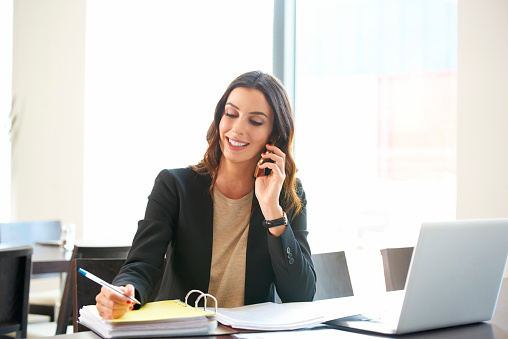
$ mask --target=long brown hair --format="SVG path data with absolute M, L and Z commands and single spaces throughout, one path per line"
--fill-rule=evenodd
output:
M 217 104 L 214 115 L 214 119 L 209 128 L 207 134 L 208 147 L 201 162 L 194 166 L 192 166 L 193 170 L 201 174 L 210 174 L 212 178 L 212 183 L 210 189 L 211 194 L 215 183 L 222 154 L 219 141 L 219 125 L 225 110 L 225 105 L 230 94 L 234 89 L 239 87 L 251 89 L 256 89 L 263 93 L 274 114 L 274 123 L 271 136 L 268 140 L 277 140 L 276 145 L 286 156 L 285 171 L 286 177 L 284 182 L 280 199 L 283 209 L 288 209 L 295 208 L 294 216 L 301 210 L 302 205 L 297 192 L 296 175 L 297 170 L 293 156 L 292 147 L 295 129 L 293 115 L 290 103 L 285 89 L 281 82 L 274 76 L 260 71 L 252 71 L 239 76 L 230 84 Z

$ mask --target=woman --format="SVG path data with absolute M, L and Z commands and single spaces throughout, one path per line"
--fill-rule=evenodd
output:
M 202 161 L 193 167 L 162 171 L 157 177 L 146 208 L 145 218 L 141 220 L 126 262 L 113 283 L 121 288 L 127 295 L 134 296 L 143 304 L 148 301 L 161 277 L 160 286 L 156 300 L 183 299 L 189 290 L 196 289 L 212 294 L 217 298 L 220 307 L 232 307 L 269 301 L 274 301 L 274 285 L 282 302 L 311 301 L 315 293 L 315 277 L 307 236 L 305 195 L 300 183 L 295 177 L 296 167 L 291 152 L 294 133 L 294 123 L 288 97 L 280 81 L 268 74 L 257 71 L 241 75 L 230 84 L 217 105 L 214 118 L 207 134 L 208 148 Z M 118 318 L 134 307 L 128 299 L 104 287 L 96 298 L 99 314 L 106 319 Z M 260 167 L 255 178 L 256 165 Z

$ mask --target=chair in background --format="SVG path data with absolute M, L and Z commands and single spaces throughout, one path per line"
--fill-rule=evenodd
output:
M 14 222 L 6 223 L 0 223 L 0 243 L 5 243 L 14 246 L 28 245 L 32 247 L 39 243 L 58 245 L 61 234 L 61 222 L 57 220 L 41 220 L 37 221 Z M 58 307 L 61 291 L 59 288 L 37 293 L 33 293 L 29 294 L 29 313 L 49 316 L 49 321 L 54 321 L 57 305 Z M 38 278 L 47 278 L 59 276 L 57 273 L 51 274 L 33 275 L 31 279 Z
M 312 255 L 312 259 L 317 277 L 316 286 L 316 292 L 314 300 L 318 300 L 336 298 L 340 297 L 353 296 L 353 291 L 347 262 L 344 251 L 339 252 L 321 253 Z
M 96 303 L 95 296 L 101 291 L 101 286 L 95 282 L 78 273 L 78 270 L 81 268 L 95 275 L 108 282 L 111 282 L 119 272 L 126 259 L 92 259 L 78 258 L 72 261 L 73 286 L 73 308 L 72 312 L 73 316 L 73 325 L 74 333 L 89 330 L 87 327 L 78 324 L 79 310 L 86 305 L 92 305 Z
M 381 252 L 385 279 L 386 291 L 404 290 L 413 251 L 413 247 L 405 247 L 403 248 L 392 248 L 380 249 Z
M 33 246 L 39 242 L 43 242 L 56 241 L 60 240 L 61 232 L 61 221 L 28 221 L 26 222 L 20 222 L 0 223 L 0 243 L 6 243 L 10 245 L 28 245 Z
M 31 271 L 31 259 L 33 251 L 32 247 L 28 246 L 21 246 L 17 247 L 10 247 L 0 248 L 0 267 L 2 271 L 0 275 L 0 300 L 1 304 L 0 311 L 0 334 L 16 332 L 16 338 L 26 338 L 27 334 L 28 303 L 28 299 Z
M 101 291 L 101 286 L 95 282 L 87 278 L 78 272 L 80 268 L 81 268 L 93 274 L 110 283 L 117 275 L 125 261 L 125 259 L 108 259 L 86 258 L 78 258 L 72 261 L 72 271 L 74 276 L 73 295 L 73 327 L 74 333 L 78 332 L 89 331 L 88 327 L 78 324 L 79 311 L 83 306 L 96 304 L 95 297 Z M 154 301 L 156 298 L 162 281 L 161 277 L 148 301 Z
M 126 259 L 130 246 L 85 246 L 75 245 L 71 259 L 71 263 L 76 259 L 87 258 L 122 259 Z M 72 264 L 71 264 L 68 271 L 65 283 L 63 295 L 57 320 L 57 325 L 56 334 L 65 334 L 67 331 L 67 326 L 73 323 L 72 319 L 73 301 L 72 293 L 74 282 L 74 275 L 72 271 Z

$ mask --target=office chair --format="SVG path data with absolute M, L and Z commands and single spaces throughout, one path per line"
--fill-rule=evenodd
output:
M 54 242 L 56 245 L 60 239 L 61 233 L 61 222 L 57 220 L 38 220 L 36 221 L 13 222 L 5 223 L 0 223 L 0 243 L 5 243 L 17 246 L 25 245 L 34 246 L 38 243 L 47 242 Z M 29 294 L 29 313 L 49 316 L 50 321 L 54 321 L 56 307 L 59 303 L 60 295 L 60 289 L 52 289 L 52 290 Z M 47 278 L 59 276 L 58 272 L 53 274 L 46 274 L 32 275 L 32 279 L 39 278 Z
M 72 312 L 73 316 L 73 325 L 74 333 L 89 330 L 88 328 L 82 325 L 78 324 L 79 310 L 86 305 L 96 305 L 95 296 L 101 291 L 101 285 L 100 285 L 77 272 L 81 268 L 99 277 L 107 282 L 111 283 L 120 270 L 126 259 L 96 259 L 92 258 L 88 259 L 82 258 L 78 258 L 72 261 L 72 271 L 74 276 L 73 293 L 73 308 Z
M 37 242 L 58 241 L 61 235 L 61 222 L 51 220 L 45 221 L 42 220 L 38 221 L 16 222 L 0 223 L 0 243 L 7 243 L 11 245 L 27 245 L 34 246 Z
M 413 251 L 413 247 L 406 247 L 402 248 L 388 248 L 380 250 L 382 257 L 386 289 L 388 291 L 402 290 L 404 289 Z
M 12 247 L 0 248 L 0 266 L 2 271 L 0 275 L 0 301 L 2 306 L 0 308 L 0 334 L 16 332 L 16 338 L 26 338 L 27 334 L 28 303 L 28 299 L 31 271 L 31 258 L 33 251 L 32 247 L 28 246 L 21 246 L 17 247 Z
M 312 259 L 317 277 L 316 286 L 316 292 L 314 300 L 321 300 L 342 297 L 353 296 L 353 291 L 348 266 L 344 251 L 340 251 L 338 252 L 312 254 Z
M 86 258 L 98 258 L 119 259 L 123 259 L 125 260 L 130 249 L 130 246 L 114 246 L 110 247 L 102 246 L 85 246 L 75 245 L 71 259 L 72 263 L 75 259 Z M 67 331 L 67 326 L 72 323 L 73 298 L 72 294 L 74 282 L 74 275 L 72 271 L 72 264 L 71 264 L 68 271 L 65 283 L 63 295 L 57 320 L 57 325 L 56 334 L 65 334 Z

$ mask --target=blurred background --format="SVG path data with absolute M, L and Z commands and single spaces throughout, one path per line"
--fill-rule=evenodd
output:
M 508 10 L 506 3 L 491 0 L 481 4 L 471 0 L 312 0 L 211 1 L 113 0 L 20 0 L 0 2 L 0 108 L 0 221 L 50 219 L 76 224 L 76 238 L 131 240 L 144 209 L 156 175 L 161 169 L 187 166 L 199 162 L 206 148 L 205 136 L 217 102 L 229 83 L 239 74 L 258 69 L 274 74 L 284 82 L 292 100 L 297 128 L 294 149 L 300 178 L 307 193 L 309 239 L 313 253 L 346 250 L 356 292 L 383 289 L 382 278 L 379 249 L 391 246 L 414 246 L 421 222 L 460 218 L 507 217 L 508 188 L 506 154 L 507 101 L 499 91 L 508 84 L 506 29 L 487 24 Z

